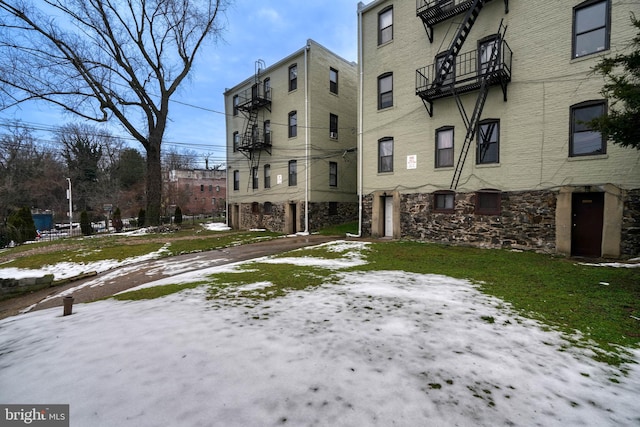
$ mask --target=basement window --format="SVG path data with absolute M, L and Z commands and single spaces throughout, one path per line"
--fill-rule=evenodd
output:
M 476 193 L 475 214 L 482 215 L 501 215 L 501 192 L 497 190 L 488 189 L 486 190 L 481 190 Z
M 455 202 L 455 193 L 452 191 L 438 191 L 434 193 L 434 199 L 433 203 L 434 207 L 434 212 L 450 213 L 454 212 Z
M 264 202 L 263 208 L 265 216 L 266 215 L 271 215 L 272 213 L 272 203 L 270 202 Z

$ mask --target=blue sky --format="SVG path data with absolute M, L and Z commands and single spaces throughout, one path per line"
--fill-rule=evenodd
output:
M 211 162 L 218 163 L 225 161 L 225 125 L 223 92 L 253 75 L 255 61 L 262 58 L 268 67 L 305 46 L 307 39 L 312 39 L 346 59 L 355 62 L 357 58 L 357 5 L 360 0 L 234 0 L 225 17 L 226 29 L 221 40 L 215 43 L 210 42 L 201 50 L 189 80 L 183 83 L 170 107 L 170 123 L 165 135 L 164 150 L 170 149 L 173 144 L 179 151 L 191 150 L 197 153 L 200 161 L 208 154 Z M 19 109 L 0 112 L 2 122 L 18 119 L 33 127 L 46 129 L 78 120 L 51 105 L 31 103 L 22 105 Z M 39 132 L 38 136 L 44 139 L 53 138 L 48 132 Z M 143 147 L 133 140 L 131 146 L 143 152 Z M 114 123 L 115 134 L 126 136 Z

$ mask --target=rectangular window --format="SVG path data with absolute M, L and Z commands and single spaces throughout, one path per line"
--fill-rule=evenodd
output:
M 233 133 L 233 152 L 237 152 L 239 148 L 240 144 L 240 136 L 238 132 L 237 131 Z
M 233 173 L 233 179 L 234 179 L 233 183 L 233 187 L 234 191 L 239 191 L 240 185 L 240 174 L 238 170 L 235 170 Z
M 475 214 L 482 215 L 501 215 L 501 195 L 500 191 L 490 190 L 476 192 Z
M 599 131 L 593 130 L 589 127 L 588 122 L 605 114 L 606 108 L 606 104 L 603 100 L 584 102 L 571 107 L 571 130 L 569 147 L 570 149 L 569 157 L 579 156 L 605 154 L 606 152 L 606 142 L 604 137 Z
M 378 172 L 393 172 L 393 138 L 384 138 L 378 141 L 379 153 Z
M 434 211 L 439 212 L 451 212 L 454 210 L 455 198 L 455 193 L 447 191 L 443 191 L 434 193 Z
M 336 94 L 338 94 L 338 72 L 336 69 L 330 68 L 330 92 Z
M 297 89 L 297 73 L 298 75 L 297 68 L 297 64 L 295 64 L 289 67 L 289 91 L 293 91 Z
M 296 186 L 297 184 L 297 162 L 296 160 L 292 160 L 290 161 L 289 162 L 288 170 L 289 182 L 289 186 Z
M 204 192 L 204 186 L 202 183 L 200 186 L 200 191 L 203 192 Z
M 444 127 L 436 130 L 436 153 L 435 157 L 436 161 L 435 167 L 439 168 L 442 167 L 449 167 L 453 166 L 454 150 L 454 127 Z
M 210 192 L 214 191 L 213 190 L 213 185 L 209 185 L 208 190 Z
M 609 0 L 601 1 L 587 0 L 573 9 L 573 57 L 575 58 L 603 51 L 609 49 L 610 16 L 609 15 L 610 11 Z
M 264 188 L 269 188 L 271 187 L 270 182 L 270 165 L 268 164 L 264 166 Z
M 449 70 L 446 72 L 446 76 L 442 73 L 446 70 L 442 70 L 442 69 L 448 56 L 447 53 L 446 52 L 437 56 L 436 57 L 436 69 L 437 77 L 440 77 L 442 80 L 442 84 L 445 85 L 451 84 L 455 78 L 455 56 L 449 56 L 451 63 Z
M 478 70 L 480 75 L 484 75 L 488 72 L 490 73 L 495 71 L 499 62 L 498 60 L 500 56 L 499 51 L 500 46 L 498 43 L 498 39 L 494 36 L 484 40 L 479 43 L 479 50 L 478 54 L 479 62 Z M 493 64 L 490 64 L 493 54 L 496 59 Z
M 264 131 L 264 143 L 267 145 L 271 145 L 271 133 L 270 120 L 266 120 L 263 127 Z
M 338 173 L 338 166 L 337 162 L 330 162 L 329 165 L 329 185 L 332 187 L 337 187 Z
M 476 163 L 481 164 L 499 163 L 499 120 L 486 120 L 481 122 L 478 128 Z
M 239 99 L 238 95 L 234 95 L 233 98 L 233 115 L 236 116 L 238 115 L 238 111 Z
M 393 106 L 393 73 L 387 73 L 378 77 L 378 109 L 382 109 L 387 108 Z
M 212 205 L 214 205 L 215 207 L 216 202 L 216 198 L 212 198 L 211 201 L 212 199 Z
M 388 42 L 393 39 L 393 8 L 389 7 L 380 12 L 378 16 L 378 44 L 380 45 Z
M 271 89 L 271 85 L 270 78 L 266 78 L 263 83 L 264 97 L 266 99 L 271 99 L 271 92 L 270 94 Z
M 333 216 L 338 215 L 338 202 L 329 202 L 329 208 L 328 212 L 330 216 Z
M 330 122 L 329 126 L 330 134 L 330 138 L 335 139 L 339 138 L 338 137 L 338 116 L 334 114 L 330 114 Z
M 263 211 L 265 215 L 271 215 L 272 213 L 272 203 L 270 202 L 264 202 L 263 207 Z
M 289 138 L 292 138 L 297 136 L 297 111 L 293 111 L 289 113 L 288 126 L 288 134 Z
M 258 189 L 259 187 L 258 168 L 259 167 L 253 167 L 252 170 L 252 188 L 254 189 Z

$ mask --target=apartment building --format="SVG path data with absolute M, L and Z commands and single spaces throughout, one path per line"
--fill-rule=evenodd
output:
M 640 247 L 640 151 L 613 144 L 585 125 L 591 118 L 606 114 L 610 106 L 601 94 L 604 79 L 590 72 L 603 56 L 625 52 L 635 34 L 629 16 L 640 13 L 639 3 L 607 0 L 514 1 L 502 0 L 376 0 L 358 7 L 361 92 L 359 98 L 359 153 L 362 164 L 358 189 L 362 200 L 361 231 L 363 235 L 414 238 L 430 241 L 498 248 L 519 248 L 577 256 L 602 257 L 638 256 Z
M 227 143 L 228 199 L 229 225 L 238 229 L 264 228 L 285 233 L 311 232 L 328 225 L 356 219 L 358 210 L 356 150 L 357 142 L 357 65 L 343 59 L 311 39 L 304 47 L 278 62 L 268 67 L 261 61 L 256 61 L 255 74 L 224 92 L 225 100 Z
M 165 204 L 172 215 L 178 205 L 184 215 L 204 215 L 223 216 L 226 211 L 226 171 L 219 169 L 174 169 L 169 171 L 166 178 L 165 193 Z

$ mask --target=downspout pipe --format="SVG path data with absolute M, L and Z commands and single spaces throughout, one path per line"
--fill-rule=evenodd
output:
M 357 136 L 358 154 L 358 232 L 356 235 L 349 234 L 350 237 L 362 237 L 363 207 L 363 36 L 362 13 L 365 6 L 363 2 L 358 2 L 358 67 L 359 71 L 358 104 L 358 132 Z
M 309 168 L 310 170 L 309 158 L 310 154 L 309 149 L 309 84 L 308 73 L 309 69 L 308 64 L 308 53 L 311 47 L 310 43 L 308 40 L 304 53 L 304 65 L 305 69 L 304 74 L 305 96 L 305 229 L 304 234 L 309 234 L 309 179 L 310 175 Z

